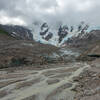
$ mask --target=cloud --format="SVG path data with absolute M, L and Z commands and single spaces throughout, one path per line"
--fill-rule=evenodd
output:
M 39 22 L 48 22 L 50 24 L 54 25 L 54 26 L 60 22 L 65 23 L 63 24 L 75 25 L 79 23 L 79 22 L 83 20 L 84 21 L 87 23 L 92 24 L 90 25 L 100 26 L 99 20 L 100 18 L 100 11 L 99 13 L 100 5 L 100 0 L 0 0 L 0 23 L 8 24 L 8 23 L 24 25 L 32 25 L 32 23 L 36 21 Z M 6 21 L 3 20 L 7 19 L 6 20 Z
M 5 12 L 1 11 L 0 14 L 0 23 L 3 24 L 7 24 L 20 25 L 26 25 L 25 21 L 24 21 L 17 17 L 10 17 L 5 14 Z

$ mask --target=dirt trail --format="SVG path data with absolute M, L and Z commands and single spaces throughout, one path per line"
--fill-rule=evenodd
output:
M 76 84 L 72 82 L 73 77 L 78 76 L 84 69 L 89 68 L 89 65 L 85 63 L 77 62 L 79 63 L 75 62 L 77 63 L 73 63 L 66 65 L 60 65 L 56 67 L 48 69 L 38 70 L 34 70 L 34 68 L 30 70 L 31 69 L 19 70 L 20 69 L 13 71 L 15 72 L 9 71 L 3 71 L 5 70 L 0 71 L 0 100 L 73 100 L 75 93 L 72 91 L 71 90 L 75 85 Z

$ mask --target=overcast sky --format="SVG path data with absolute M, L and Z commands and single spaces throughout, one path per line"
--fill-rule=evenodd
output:
M 71 25 L 74 24 L 74 25 L 79 23 L 81 21 L 85 21 L 87 23 L 92 24 L 90 25 L 100 26 L 100 0 L 0 0 L 0 23 L 5 24 L 13 24 L 26 25 L 30 25 L 34 22 L 47 22 L 51 24 L 55 24 L 59 22 L 59 23 L 63 22 L 62 23 Z

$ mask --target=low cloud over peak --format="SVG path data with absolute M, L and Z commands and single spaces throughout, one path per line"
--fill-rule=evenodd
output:
M 100 26 L 99 20 L 100 16 L 100 11 L 99 13 L 100 5 L 100 0 L 0 0 L 0 23 L 5 24 L 11 24 L 28 25 L 32 25 L 33 22 L 38 21 L 43 21 L 47 22 L 51 24 L 55 24 L 57 22 L 61 21 L 62 23 L 71 24 L 69 25 L 74 24 L 74 25 L 79 23 L 79 22 L 83 20 L 92 25 L 96 26 Z

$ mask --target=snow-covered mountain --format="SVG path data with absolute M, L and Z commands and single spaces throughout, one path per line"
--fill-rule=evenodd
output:
M 42 23 L 44 24 L 39 24 L 37 25 L 33 24 L 31 30 L 32 28 L 33 34 L 33 39 L 36 41 L 40 42 L 44 44 L 48 44 L 57 45 L 58 41 L 58 37 L 59 38 L 57 34 L 57 31 L 52 29 L 53 28 L 49 28 L 51 27 L 46 23 Z
M 96 40 L 100 39 L 100 30 L 93 30 L 89 29 L 89 25 L 86 24 L 82 22 L 77 26 L 73 26 L 61 25 L 57 25 L 58 27 L 56 28 L 52 26 L 54 25 L 50 25 L 47 23 L 37 24 L 33 24 L 31 29 L 26 28 L 26 27 L 15 25 L 1 25 L 0 23 L 0 28 L 5 30 L 6 31 L 11 35 L 14 37 L 16 37 L 18 39 L 30 40 L 34 40 L 41 43 L 45 44 L 49 44 L 54 45 L 59 47 L 60 46 L 72 45 L 76 46 L 79 45 L 83 45 L 83 44 L 85 45 L 90 42 L 89 41 L 90 39 L 94 41 L 95 40 Z
M 32 31 L 33 29 L 33 36 L 34 40 L 35 40 L 42 43 L 55 45 L 56 46 L 62 46 L 60 45 L 64 44 L 64 42 L 72 38 L 73 37 L 82 37 L 80 38 L 84 37 L 84 35 L 88 33 L 88 30 L 89 26 L 83 22 L 81 22 L 77 27 L 71 26 L 70 27 L 66 25 L 58 25 L 60 26 L 56 29 L 52 28 L 53 27 L 47 24 L 49 23 L 37 24 L 33 24 L 32 29 L 33 27 Z

